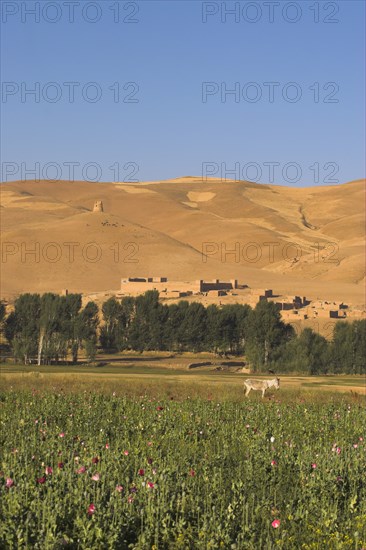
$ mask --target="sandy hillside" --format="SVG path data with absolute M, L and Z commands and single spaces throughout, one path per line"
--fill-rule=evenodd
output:
M 1 184 L 2 273 L 1 296 L 7 297 L 26 291 L 58 291 L 64 288 L 74 291 L 92 292 L 119 288 L 120 277 L 129 276 L 166 276 L 172 279 L 234 278 L 253 287 L 269 287 L 282 292 L 299 293 L 314 297 L 348 300 L 353 303 L 364 303 L 365 233 L 365 214 L 364 179 L 337 186 L 295 188 L 211 179 L 206 182 L 193 176 L 166 181 L 129 184 L 74 182 L 10 182 Z M 92 213 L 94 200 L 103 200 L 104 213 Z

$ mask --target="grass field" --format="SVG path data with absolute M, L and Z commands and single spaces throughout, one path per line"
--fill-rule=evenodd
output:
M 24 366 L 7 363 L 0 365 L 1 455 L 0 488 L 0 549 L 135 550 L 271 550 L 277 548 L 288 550 L 361 550 L 366 548 L 366 435 L 365 378 L 360 376 L 282 377 L 280 391 L 269 391 L 264 400 L 257 392 L 244 399 L 243 384 L 246 374 L 215 371 L 211 367 L 189 370 L 180 357 L 171 366 L 172 358 L 157 356 L 137 357 L 118 358 L 98 366 Z
M 1 401 L 0 548 L 35 549 L 197 550 L 218 549 L 242 550 L 275 549 L 361 550 L 366 544 L 366 487 L 364 475 L 366 468 L 366 408 L 352 399 L 311 403 L 247 400 L 237 401 L 181 397 L 180 401 L 143 395 L 132 397 L 112 393 L 108 395 L 83 390 L 81 385 L 78 392 L 11 389 L 0 393 Z
M 66 391 L 77 391 L 84 390 L 108 393 L 115 390 L 120 395 L 134 395 L 149 394 L 154 397 L 172 397 L 179 399 L 189 397 L 200 397 L 204 399 L 221 399 L 239 401 L 243 400 L 243 382 L 247 377 L 266 378 L 273 377 L 273 375 L 258 376 L 238 373 L 233 369 L 226 372 L 218 371 L 212 366 L 203 367 L 188 370 L 188 364 L 197 359 L 201 361 L 213 359 L 209 354 L 186 354 L 182 357 L 171 357 L 167 354 L 129 355 L 105 356 L 94 366 L 80 364 L 76 366 L 27 366 L 8 363 L 0 364 L 0 387 L 4 389 L 12 388 L 17 389 L 62 389 Z M 366 396 L 366 377 L 358 375 L 328 376 L 287 376 L 280 375 L 281 385 L 279 392 L 269 392 L 265 400 L 290 401 L 296 400 L 323 401 L 332 399 L 349 398 L 363 403 Z M 250 400 L 259 400 L 261 396 L 251 393 Z

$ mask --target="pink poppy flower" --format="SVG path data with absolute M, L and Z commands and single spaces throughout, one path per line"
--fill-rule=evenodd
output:
M 356 448 L 354 449 L 358 448 L 358 444 L 353 444 L 353 448 Z
M 279 527 L 281 522 L 279 521 L 281 520 L 277 519 L 275 520 L 271 523 L 272 527 L 276 529 L 277 528 Z
M 311 465 L 312 469 L 316 469 L 317 468 L 317 464 L 316 463 L 312 463 Z
M 59 462 L 58 464 L 58 468 L 61 469 L 63 469 L 64 465 L 64 463 L 63 462 Z
M 341 448 L 340 447 L 336 447 L 336 453 L 339 455 L 341 452 Z
M 109 447 L 109 443 L 106 443 L 105 448 L 108 449 L 109 449 L 110 445 Z
M 85 473 L 86 471 L 86 467 L 84 466 L 82 466 L 78 469 L 77 469 L 76 473 L 79 474 Z
M 157 408 L 158 411 L 162 411 L 164 408 L 165 407 L 159 406 Z
M 100 475 L 99 473 L 95 473 L 95 475 L 94 473 L 91 479 L 95 481 L 99 481 L 100 479 Z
M 278 463 L 274 460 L 271 461 L 271 466 L 276 466 L 277 464 Z
M 192 469 L 190 470 L 188 475 L 192 477 L 196 476 L 195 475 L 195 471 Z
M 138 471 L 138 475 L 140 476 L 144 476 L 145 472 L 145 470 L 143 469 L 139 469 Z
M 147 443 L 148 446 L 152 446 L 154 444 L 150 441 L 148 442 Z
M 59 435 L 60 438 L 64 438 L 65 437 L 65 433 L 63 432 L 62 431 Z
M 128 501 L 129 503 L 133 503 L 134 499 L 133 497 L 128 497 Z
M 154 483 L 150 482 L 147 483 L 148 488 L 149 488 L 153 489 L 154 487 Z
M 12 478 L 6 478 L 6 482 L 5 486 L 8 488 L 11 488 L 14 484 L 14 482 Z
M 36 482 L 38 483 L 36 484 L 43 484 L 47 481 L 46 480 L 45 476 L 41 476 L 43 477 L 37 478 Z
M 123 486 L 121 485 L 116 485 L 116 491 L 120 493 L 123 491 Z
M 87 512 L 89 516 L 92 516 L 95 512 L 95 506 L 92 502 L 92 504 L 90 504 L 88 508 L 88 512 Z
M 129 451 L 126 450 L 122 453 L 126 456 L 130 455 L 129 454 Z
M 48 475 L 52 475 L 53 471 L 52 467 L 47 466 L 45 469 L 45 474 Z
M 363 441 L 363 437 L 360 436 L 359 439 L 359 441 Z

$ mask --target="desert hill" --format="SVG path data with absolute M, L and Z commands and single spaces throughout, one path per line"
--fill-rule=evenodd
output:
M 349 300 L 356 304 L 364 304 L 365 230 L 365 214 L 364 179 L 340 185 L 294 188 L 245 182 L 185 177 L 165 181 L 130 184 L 78 182 L 21 181 L 1 183 L 2 274 L 1 295 L 6 298 L 25 291 L 59 291 L 65 287 L 71 291 L 88 292 L 118 289 L 121 276 L 166 276 L 171 279 L 235 278 L 254 287 L 271 287 L 280 291 L 333 299 Z M 92 212 L 95 200 L 103 200 L 104 212 Z

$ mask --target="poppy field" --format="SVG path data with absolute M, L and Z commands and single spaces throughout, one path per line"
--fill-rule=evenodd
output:
M 1 396 L 0 548 L 62 549 L 134 549 L 138 550 L 189 549 L 195 550 L 218 549 L 345 549 L 360 550 L 366 547 L 366 414 L 362 403 L 333 400 L 327 403 L 294 403 L 253 399 L 239 402 L 197 399 L 157 399 L 147 395 L 127 397 L 116 391 L 105 395 L 94 392 L 69 393 L 34 390 L 2 391 Z

